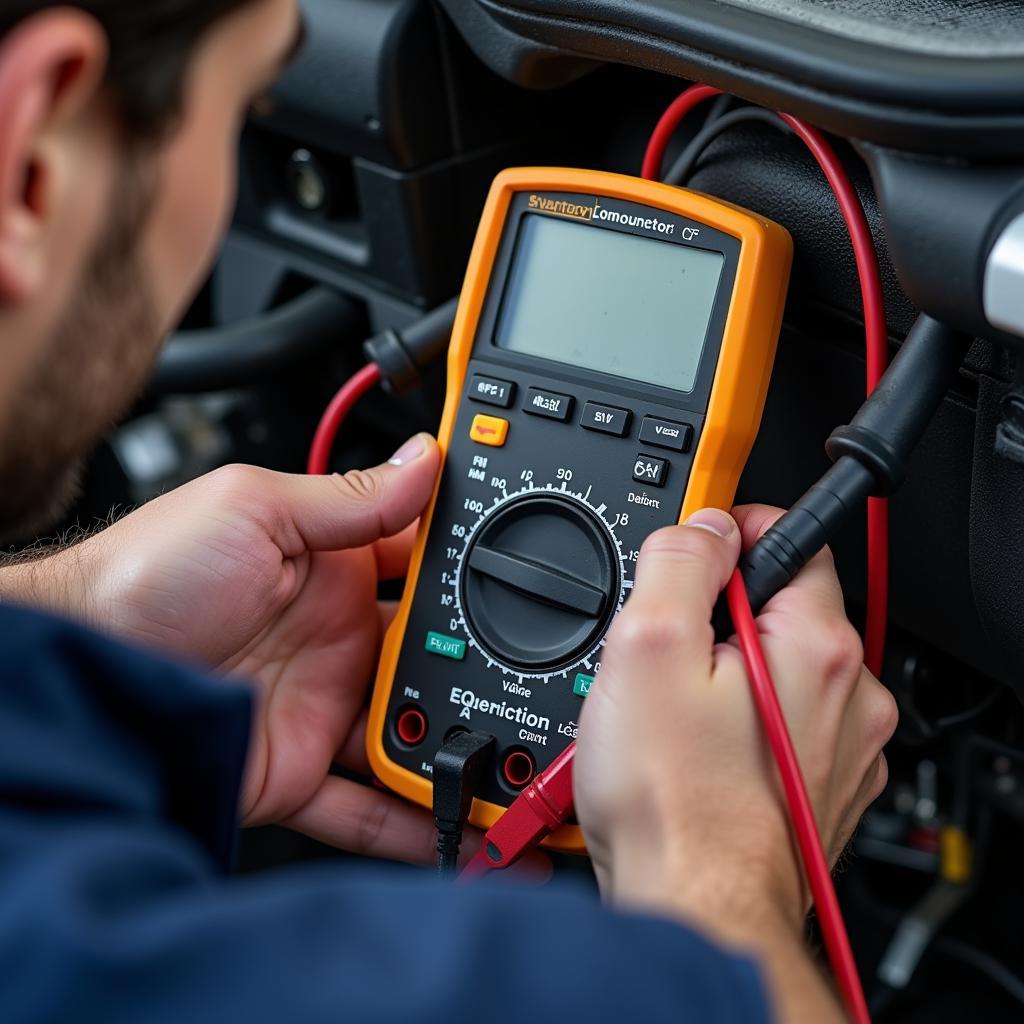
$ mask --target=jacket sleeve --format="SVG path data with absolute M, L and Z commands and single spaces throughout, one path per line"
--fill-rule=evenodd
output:
M 436 1024 L 485 1019 L 490 1024 L 582 1020 L 759 1024 L 769 1016 L 755 965 L 730 956 L 675 923 L 608 912 L 584 895 L 556 889 L 529 891 L 502 886 L 444 887 L 408 869 L 366 871 L 341 863 L 238 878 L 228 874 L 251 709 L 248 692 L 41 616 L 0 608 L 0 979 L 0 1020 L 13 1023 L 57 1020 L 179 1022 Z

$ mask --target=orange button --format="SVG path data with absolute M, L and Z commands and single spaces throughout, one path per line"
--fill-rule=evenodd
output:
M 475 416 L 470 433 L 471 439 L 478 443 L 495 447 L 502 447 L 506 442 L 509 429 L 509 421 L 501 418 L 481 414 Z

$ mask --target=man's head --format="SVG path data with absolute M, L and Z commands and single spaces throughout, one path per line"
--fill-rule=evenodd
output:
M 238 133 L 250 104 L 271 84 L 296 46 L 300 23 L 295 0 L 0 0 L 0 537 L 46 522 L 70 497 L 79 462 L 136 395 L 150 369 L 161 340 L 176 323 L 209 270 L 234 201 Z

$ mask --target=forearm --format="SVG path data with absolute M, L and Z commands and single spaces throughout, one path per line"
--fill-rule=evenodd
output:
M 88 563 L 91 553 L 87 543 L 77 543 L 0 557 L 0 602 L 26 606 L 89 622 L 91 605 Z
M 731 867 L 721 862 L 706 871 L 696 872 L 690 866 L 673 870 L 646 857 L 620 866 L 610 873 L 603 887 L 607 899 L 620 908 L 639 910 L 678 920 L 725 947 L 750 956 L 760 964 L 779 1024 L 814 1020 L 818 1024 L 840 1024 L 846 1020 L 839 1001 L 814 960 L 804 938 L 803 896 L 789 878 L 778 884 L 767 879 L 754 863 Z

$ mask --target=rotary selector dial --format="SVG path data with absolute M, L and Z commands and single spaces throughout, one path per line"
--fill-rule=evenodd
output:
M 558 492 L 533 490 L 508 498 L 485 513 L 469 535 L 459 565 L 458 600 L 465 627 L 484 655 L 505 667 L 524 674 L 545 674 L 571 665 L 592 652 L 601 641 L 622 601 L 622 557 L 615 535 L 593 507 L 583 501 Z

